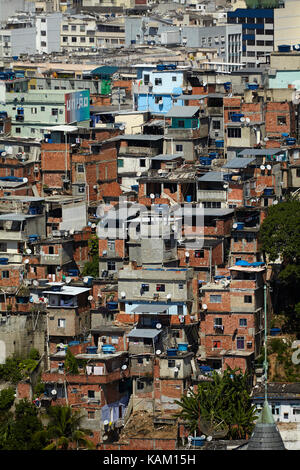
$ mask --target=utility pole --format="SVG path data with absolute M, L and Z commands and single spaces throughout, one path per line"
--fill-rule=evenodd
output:
M 267 387 L 268 371 L 267 352 L 267 287 L 265 283 L 264 285 L 264 339 L 264 348 L 265 346 L 264 355 L 264 367 L 265 387 L 265 402 L 267 402 Z

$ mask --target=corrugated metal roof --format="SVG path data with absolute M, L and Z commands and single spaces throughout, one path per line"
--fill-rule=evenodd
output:
M 92 76 L 93 75 L 107 75 L 112 76 L 116 71 L 117 73 L 118 67 L 112 66 L 100 66 L 102 67 L 98 67 L 90 72 Z
M 284 152 L 283 151 L 283 150 L 279 148 L 267 148 L 265 149 L 245 149 L 240 152 L 239 151 L 239 155 L 263 156 L 268 155 L 272 155 L 280 153 Z
M 231 160 L 224 165 L 223 168 L 230 168 L 234 169 L 245 168 L 252 163 L 255 162 L 255 158 L 246 158 L 236 157 Z
M 211 208 L 213 209 L 203 209 L 204 213 L 204 216 L 211 216 L 220 217 L 232 214 L 234 213 L 234 210 L 232 209 L 215 209 Z
M 133 309 L 132 312 L 137 313 L 158 313 L 167 312 L 169 307 L 165 305 L 147 304 L 141 304 Z
M 176 154 L 160 154 L 155 156 L 150 159 L 152 160 L 169 161 L 171 161 L 179 158 L 183 158 L 183 153 L 180 153 Z
M 226 175 L 230 175 L 231 173 L 220 172 L 216 171 L 210 171 L 200 177 L 198 177 L 198 181 L 209 182 L 223 182 L 224 180 L 224 176 Z
M 130 338 L 152 338 L 152 339 L 159 335 L 161 331 L 156 329 L 136 329 L 136 328 L 130 332 L 127 336 Z
M 194 116 L 199 110 L 199 106 L 173 106 L 169 112 L 164 116 L 169 117 L 179 117 L 190 118 Z

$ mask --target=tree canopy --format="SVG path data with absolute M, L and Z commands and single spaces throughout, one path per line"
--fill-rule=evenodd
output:
M 222 376 L 213 371 L 212 380 L 199 383 L 196 391 L 182 396 L 180 400 L 175 402 L 183 409 L 176 415 L 184 420 L 190 432 L 194 433 L 210 435 L 218 432 L 220 437 L 226 437 L 230 439 L 243 439 L 249 437 L 253 429 L 256 416 L 255 408 L 251 401 L 248 386 L 248 376 L 237 369 L 227 368 Z

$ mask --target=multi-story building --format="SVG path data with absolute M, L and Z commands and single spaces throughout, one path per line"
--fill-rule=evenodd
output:
M 51 14 L 37 15 L 35 23 L 36 29 L 36 49 L 37 53 L 44 54 L 48 54 L 52 52 L 56 52 L 60 51 L 61 46 L 60 41 L 60 26 L 62 19 L 62 15 L 59 11 Z
M 274 48 L 274 9 L 243 9 L 239 8 L 235 10 L 227 12 L 227 18 L 228 24 L 232 25 L 233 24 L 242 26 L 242 56 L 241 61 L 248 67 L 255 67 L 261 63 L 269 63 L 270 55 Z

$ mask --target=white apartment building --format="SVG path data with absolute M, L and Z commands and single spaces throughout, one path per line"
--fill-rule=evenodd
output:
M 60 34 L 62 18 L 62 13 L 56 12 L 47 15 L 43 14 L 36 16 L 36 49 L 38 53 L 43 53 L 48 54 L 52 52 L 56 52 L 60 51 L 61 44 L 60 43 Z

